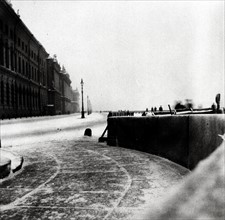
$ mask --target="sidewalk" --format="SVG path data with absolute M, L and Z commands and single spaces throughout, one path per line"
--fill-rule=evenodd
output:
M 23 169 L 11 179 L 4 181 L 0 184 L 0 205 L 1 219 L 41 219 L 130 219 L 138 220 L 138 215 L 148 209 L 156 200 L 164 195 L 169 187 L 178 183 L 189 171 L 169 161 L 155 156 L 132 150 L 114 147 L 110 147 L 105 144 L 99 144 L 96 139 L 84 137 L 78 140 L 48 142 L 38 143 L 31 148 L 28 146 L 18 150 L 19 154 L 24 157 L 24 161 Z

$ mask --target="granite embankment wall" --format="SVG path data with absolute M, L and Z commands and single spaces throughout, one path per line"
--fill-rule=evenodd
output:
M 108 133 L 107 144 L 113 146 L 120 146 L 138 150 L 157 155 L 168 159 L 181 165 L 191 170 L 197 165 L 199 161 L 207 157 L 222 143 L 222 138 L 218 135 L 223 135 L 225 132 L 225 115 L 221 114 L 214 114 L 210 115 L 194 115 L 172 116 L 137 117 L 112 117 L 108 118 Z

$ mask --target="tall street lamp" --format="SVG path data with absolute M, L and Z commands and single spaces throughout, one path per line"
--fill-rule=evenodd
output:
M 81 89 L 82 101 L 82 105 L 81 118 L 85 118 L 84 113 L 84 108 L 83 95 L 83 87 L 84 83 L 82 78 L 81 80 Z

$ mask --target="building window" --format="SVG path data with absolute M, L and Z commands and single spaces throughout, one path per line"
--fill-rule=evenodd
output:
M 14 96 L 15 94 L 14 89 L 14 85 L 12 83 L 11 88 L 11 103 L 13 107 L 14 105 L 14 99 L 15 101 Z
M 15 86 L 15 103 L 17 107 L 18 99 L 18 88 L 16 83 Z
M 35 66 L 33 72 L 34 70 L 34 79 L 36 82 L 36 71 Z
M 31 70 L 31 77 L 33 81 L 34 79 L 34 70 L 32 65 Z
M 29 69 L 28 68 L 28 63 L 26 61 L 26 75 L 28 76 Z
M 1 83 L 1 104 L 4 105 L 4 84 L 2 80 Z
M 3 22 L 0 18 L 0 31 L 3 31 Z
M 0 65 L 2 65 L 3 67 L 4 63 L 4 47 L 3 42 L 4 41 L 0 40 Z
M 18 90 L 20 91 L 18 92 L 19 98 L 19 106 L 21 106 L 22 100 L 22 93 L 20 85 Z
M 26 92 L 27 96 L 26 96 L 27 98 L 26 103 L 27 101 L 27 106 L 29 109 L 29 91 L 27 87 Z
M 21 44 L 21 41 L 19 37 L 18 38 L 18 44 L 19 48 Z
M 17 72 L 21 73 L 21 57 L 19 57 L 19 71 Z
M 6 43 L 5 46 L 5 52 L 6 64 L 6 68 L 9 68 L 9 52 L 8 43 Z
M 10 29 L 10 37 L 13 41 L 14 35 L 14 33 L 12 29 Z
M 24 86 L 23 89 L 23 106 L 26 107 L 26 91 Z
M 23 75 L 26 75 L 25 62 L 26 61 L 22 60 L 22 65 L 23 71 Z
M 26 54 L 28 51 L 28 47 L 29 46 L 25 45 L 25 50 Z
M 11 47 L 10 59 L 11 61 L 11 69 L 14 70 L 14 58 L 13 60 L 14 56 L 13 51 L 13 47 Z
M 9 29 L 7 23 L 5 26 L 5 34 L 8 36 Z
M 31 70 L 31 65 L 29 63 L 29 70 L 28 74 L 30 79 L 32 79 Z
M 6 86 L 6 90 L 7 102 L 8 107 L 10 102 L 9 89 L 9 83 L 7 82 Z
M 30 101 L 31 108 L 33 109 L 33 90 L 31 90 L 30 93 L 31 96 Z
M 24 42 L 22 40 L 22 50 L 24 50 Z
M 17 73 L 17 54 L 15 52 L 15 70 Z

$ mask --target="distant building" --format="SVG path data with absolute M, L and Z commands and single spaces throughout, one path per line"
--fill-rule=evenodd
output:
M 74 112 L 80 112 L 80 104 L 79 106 L 80 100 L 80 95 L 78 89 L 74 90 L 73 89 L 72 94 L 73 96 L 71 104 L 72 104 L 73 113 Z
M 62 100 L 63 112 L 64 114 L 68 114 L 72 112 L 71 106 L 72 96 L 71 80 L 70 79 L 69 74 L 65 73 L 67 72 L 62 71 L 62 89 L 63 87 L 62 96 Z
M 50 58 L 48 58 L 47 61 L 47 73 L 48 77 L 47 81 L 48 89 L 48 97 L 47 110 L 47 114 L 54 115 L 63 113 L 61 102 L 62 82 L 61 72 L 61 68 L 56 59 Z
M 64 67 L 61 68 L 56 59 L 52 58 L 48 58 L 47 61 L 48 84 L 48 101 L 47 110 L 48 114 L 52 115 L 61 114 L 67 114 L 74 113 L 79 111 L 79 93 L 78 91 L 74 92 L 71 86 L 71 82 L 69 74 L 66 71 Z

